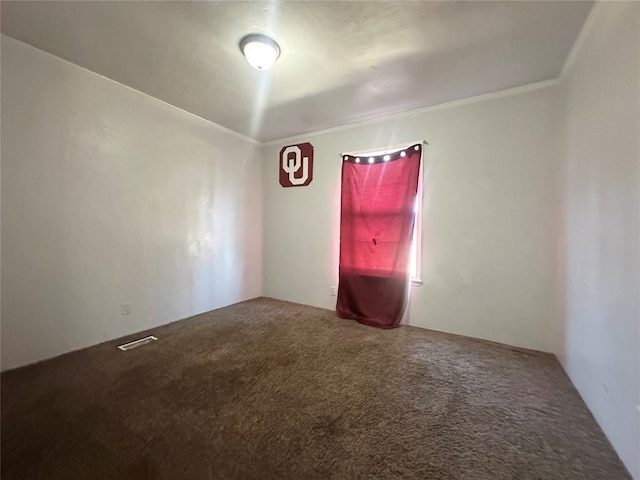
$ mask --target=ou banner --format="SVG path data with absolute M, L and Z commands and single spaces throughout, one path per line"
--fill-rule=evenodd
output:
M 301 143 L 303 144 L 292 145 L 283 147 L 280 152 L 279 180 L 282 187 L 295 187 L 306 186 L 311 183 L 313 176 L 313 146 L 309 143 Z

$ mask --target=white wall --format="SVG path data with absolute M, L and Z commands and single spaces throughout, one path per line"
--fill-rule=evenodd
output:
M 261 166 L 255 145 L 204 120 L 4 36 L 2 42 L 2 369 L 8 369 L 260 295 L 261 289 Z M 131 315 L 121 316 L 120 303 L 130 303 Z
M 542 89 L 527 88 L 394 117 L 342 129 L 285 140 L 263 148 L 264 196 L 264 293 L 268 296 L 326 308 L 335 308 L 336 297 L 329 296 L 329 286 L 337 283 L 341 152 L 370 149 L 427 139 L 422 270 L 423 286 L 413 287 L 409 322 L 413 325 L 482 338 L 514 345 L 549 351 L 553 310 L 557 222 L 557 179 L 560 141 L 559 88 L 545 84 Z M 314 180 L 308 187 L 282 188 L 278 182 L 278 153 L 282 146 L 309 140 L 315 147 Z
M 566 162 L 563 230 L 561 246 L 561 279 L 562 309 L 557 329 L 555 350 L 570 377 L 602 428 L 635 478 L 640 479 L 640 127 L 640 4 L 631 2 L 607 2 L 596 6 L 563 86 L 566 92 Z

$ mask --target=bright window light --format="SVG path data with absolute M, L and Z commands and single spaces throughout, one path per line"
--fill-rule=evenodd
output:
M 411 282 L 417 284 L 421 284 L 421 264 L 422 242 L 423 188 L 424 154 L 420 166 L 417 195 L 414 205 L 414 228 L 410 254 L 410 262 L 409 269 Z

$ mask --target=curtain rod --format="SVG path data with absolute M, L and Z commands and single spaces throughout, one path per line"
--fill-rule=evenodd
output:
M 429 145 L 425 139 L 421 141 L 411 142 L 403 142 L 403 143 L 387 147 L 382 150 L 377 150 L 373 149 L 341 153 L 337 155 L 341 158 L 346 155 L 356 156 L 359 155 L 365 156 L 369 154 L 375 153 L 380 154 L 395 150 L 400 149 L 408 145 L 414 145 L 420 143 L 425 145 Z

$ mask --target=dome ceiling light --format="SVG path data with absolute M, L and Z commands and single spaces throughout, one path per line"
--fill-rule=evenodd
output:
M 242 38 L 239 45 L 248 63 L 255 69 L 263 71 L 267 70 L 273 66 L 280 54 L 280 49 L 277 43 L 271 38 L 262 34 L 249 34 Z

